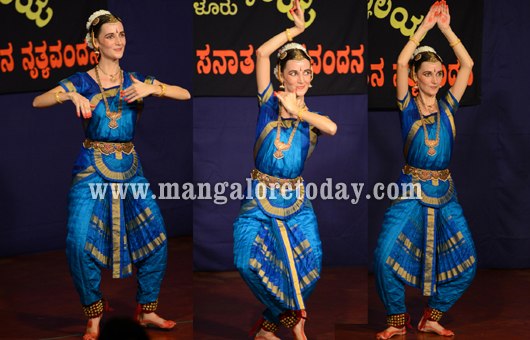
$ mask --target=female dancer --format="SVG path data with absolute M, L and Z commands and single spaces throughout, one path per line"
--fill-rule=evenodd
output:
M 132 142 L 136 122 L 142 108 L 143 98 L 151 95 L 179 100 L 190 99 L 190 93 L 181 87 L 165 84 L 153 78 L 122 70 L 119 63 L 124 54 L 126 39 L 121 19 L 104 9 L 92 13 L 87 23 L 87 44 L 99 57 L 98 65 L 87 72 L 77 73 L 61 81 L 60 85 L 34 99 L 34 107 L 42 108 L 69 101 L 74 104 L 78 117 L 82 117 L 86 138 L 73 168 L 73 182 L 69 195 L 69 213 L 67 243 L 67 255 L 71 273 L 88 321 L 84 339 L 97 339 L 104 306 L 100 289 L 101 267 L 112 268 L 113 278 L 132 276 L 132 263 L 136 266 L 138 283 L 136 320 L 143 326 L 151 325 L 169 330 L 175 326 L 175 322 L 163 319 L 155 313 L 161 284 L 166 267 L 167 247 L 165 228 L 160 211 L 149 189 L 145 198 L 134 198 L 129 188 L 148 184 Z M 91 189 L 97 185 L 106 189 L 102 197 L 93 197 Z M 122 189 L 125 195 L 115 195 Z
M 304 12 L 300 5 L 299 0 L 295 0 L 291 13 L 296 25 L 274 36 L 257 49 L 256 76 L 260 109 L 258 117 L 254 150 L 256 168 L 251 173 L 253 181 L 251 199 L 243 201 L 240 213 L 234 224 L 234 250 L 236 267 L 257 298 L 267 307 L 256 327 L 255 339 L 278 339 L 274 334 L 280 323 L 292 330 L 295 339 L 305 339 L 304 326 L 306 314 L 304 301 L 313 289 L 318 279 L 321 266 L 321 244 L 318 233 L 316 217 L 310 203 L 305 196 L 301 175 L 305 161 L 313 151 L 320 133 L 334 135 L 337 128 L 335 123 L 328 118 L 307 108 L 304 98 L 313 77 L 310 57 L 302 45 L 290 41 L 305 30 Z M 274 71 L 282 90 L 274 93 L 270 79 L 270 55 L 279 48 L 278 59 Z
M 378 292 L 386 308 L 388 328 L 377 334 L 377 339 L 387 339 L 393 336 L 406 334 L 406 328 L 410 319 L 406 312 L 404 284 L 420 288 L 425 296 L 429 296 L 428 304 L 418 325 L 419 331 L 436 333 L 445 336 L 453 336 L 453 332 L 442 327 L 438 322 L 442 316 L 458 299 L 470 284 L 474 276 L 476 268 L 476 256 L 471 235 L 456 196 L 454 185 L 448 169 L 455 135 L 454 116 L 466 88 L 473 65 L 472 59 L 451 28 L 449 10 L 445 1 L 437 1 L 431 8 L 419 28 L 409 40 L 399 55 L 397 65 L 397 96 L 404 142 L 404 152 L 406 160 L 399 182 L 415 184 L 418 192 L 402 192 L 402 199 L 398 199 L 386 212 L 375 255 L 375 271 Z M 438 99 L 436 97 L 443 77 L 442 60 L 432 47 L 424 46 L 418 47 L 420 40 L 436 24 L 453 49 L 460 63 L 460 69 L 454 85 Z M 413 99 L 408 88 L 409 73 L 418 88 L 418 95 Z

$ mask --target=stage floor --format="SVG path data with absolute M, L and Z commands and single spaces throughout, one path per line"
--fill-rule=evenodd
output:
M 80 339 L 84 331 L 86 323 L 77 294 L 70 276 L 64 251 L 55 251 L 0 259 L 0 321 L 0 339 L 19 339 Z M 159 299 L 159 312 L 163 317 L 177 321 L 177 327 L 170 331 L 147 330 L 151 340 L 193 339 L 192 249 L 192 237 L 169 238 L 168 255 L 168 266 Z M 112 279 L 109 270 L 103 271 L 101 288 L 105 298 L 109 300 L 112 311 L 105 313 L 103 322 L 112 317 L 133 317 L 135 308 L 136 281 L 134 277 L 120 280 Z
M 147 331 L 152 340 L 172 339 L 186 340 L 197 339 L 204 340 L 227 339 L 232 340 L 247 339 L 248 332 L 260 315 L 263 308 L 244 283 L 237 272 L 192 272 L 192 237 L 181 237 L 169 239 L 168 267 L 160 296 L 159 312 L 163 316 L 177 321 L 177 328 L 169 332 L 153 330 Z M 64 250 L 0 259 L 0 321 L 0 339 L 81 339 L 86 322 L 69 274 Z M 454 330 L 458 339 L 500 339 L 505 340 L 528 339 L 530 332 L 530 270 L 491 270 L 481 269 L 470 288 L 444 318 L 442 322 L 447 328 Z M 365 268 L 357 267 L 325 268 L 314 293 L 307 302 L 308 318 L 306 332 L 310 340 L 328 340 L 375 339 L 375 333 L 385 327 L 385 311 L 376 294 L 373 275 L 368 275 Z M 133 316 L 135 305 L 136 282 L 134 278 L 113 280 L 105 269 L 102 282 L 102 291 L 114 310 L 105 314 L 104 321 L 112 317 Z M 416 289 L 407 289 L 407 305 L 415 327 L 427 300 Z M 404 336 L 391 339 L 444 339 L 432 334 L 422 334 L 413 330 Z M 284 328 L 278 335 L 283 339 L 292 339 Z

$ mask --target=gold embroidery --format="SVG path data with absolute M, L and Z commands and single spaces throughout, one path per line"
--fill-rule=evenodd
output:
M 425 251 L 424 262 L 424 283 L 423 296 L 430 296 L 436 291 L 436 287 L 435 282 L 432 282 L 433 280 L 432 272 L 434 268 L 435 252 L 434 253 L 435 231 L 435 210 L 429 207 L 427 210 L 427 223 Z

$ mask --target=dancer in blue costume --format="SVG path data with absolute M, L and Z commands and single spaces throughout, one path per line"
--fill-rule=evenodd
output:
M 291 42 L 294 37 L 302 33 L 305 27 L 304 13 L 299 1 L 295 0 L 291 11 L 295 26 L 274 36 L 257 49 L 256 74 L 258 91 L 259 109 L 254 150 L 255 168 L 251 173 L 252 179 L 251 198 L 242 202 L 241 211 L 234 224 L 234 246 L 235 264 L 243 278 L 257 298 L 267 307 L 256 327 L 255 339 L 278 339 L 274 334 L 280 324 L 292 329 L 295 339 L 305 339 L 304 324 L 306 318 L 305 301 L 315 286 L 321 269 L 321 243 L 319 238 L 316 217 L 310 203 L 304 194 L 304 187 L 301 176 L 305 161 L 312 153 L 320 133 L 334 135 L 337 128 L 335 123 L 325 116 L 309 110 L 303 100 L 313 77 L 310 57 L 302 45 Z M 270 57 L 279 47 L 278 61 L 274 71 L 282 90 L 274 93 L 270 78 L 271 70 Z
M 450 27 L 450 16 L 448 7 L 444 0 L 433 5 L 422 23 L 400 53 L 397 64 L 397 97 L 400 114 L 406 164 L 397 183 L 415 185 L 410 191 L 404 190 L 401 197 L 386 212 L 375 255 L 375 270 L 378 293 L 386 308 L 388 328 L 377 334 L 377 339 L 387 339 L 395 335 L 405 334 L 410 318 L 406 312 L 404 284 L 420 288 L 425 296 L 429 296 L 428 304 L 418 325 L 419 331 L 436 333 L 445 336 L 454 336 L 453 332 L 442 327 L 438 322 L 442 316 L 458 299 L 471 283 L 476 271 L 476 256 L 470 232 L 457 198 L 453 182 L 448 167 L 450 162 L 455 135 L 454 115 L 465 91 L 474 63 L 465 48 Z M 418 47 L 421 39 L 436 24 L 448 41 L 460 63 L 460 69 L 454 85 L 437 100 L 436 96 L 440 87 L 443 75 L 442 60 L 432 47 L 425 46 Z M 413 98 L 408 87 L 409 74 L 416 84 L 419 93 Z
M 132 276 L 132 265 L 136 265 L 138 282 L 136 320 L 143 326 L 152 325 L 169 330 L 175 326 L 175 322 L 163 319 L 155 313 L 161 284 L 165 272 L 167 256 L 167 242 L 164 224 L 160 211 L 149 189 L 145 198 L 134 198 L 130 189 L 148 184 L 132 142 L 144 98 L 151 95 L 179 100 L 190 99 L 190 93 L 181 87 L 164 84 L 153 78 L 122 70 L 118 64 L 124 53 L 126 42 L 122 20 L 105 10 L 99 10 L 92 14 L 87 23 L 87 44 L 100 57 L 97 66 L 87 72 L 77 73 L 61 81 L 59 86 L 35 98 L 33 107 L 49 107 L 69 100 L 75 105 L 77 116 L 82 118 L 86 138 L 73 168 L 73 182 L 69 195 L 69 213 L 67 243 L 67 254 L 70 270 L 85 313 L 89 319 L 83 340 L 97 339 L 104 306 L 100 289 L 101 267 L 111 268 L 113 278 Z M 99 185 L 107 189 L 103 197 L 93 197 L 91 187 L 95 189 Z M 120 187 L 127 193 L 122 197 L 112 194 L 120 191 Z

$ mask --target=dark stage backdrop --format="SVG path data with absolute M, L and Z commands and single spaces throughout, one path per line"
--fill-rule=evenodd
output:
M 0 158 L 0 256 L 4 256 L 62 248 L 66 237 L 67 195 L 71 179 L 71 169 L 83 139 L 82 127 L 70 102 L 47 109 L 33 109 L 31 105 L 33 99 L 38 93 L 17 94 L 0 95 L 0 135 L 5 143 Z M 121 64 L 124 69 L 137 71 L 157 77 L 161 81 L 182 86 L 191 90 L 192 76 L 192 2 L 157 0 L 147 2 L 138 0 L 128 1 L 108 0 L 109 9 L 123 19 L 127 35 L 127 46 L 125 56 Z M 192 181 L 192 103 L 146 98 L 144 111 L 137 130 L 135 141 L 146 176 L 155 188 L 159 182 L 172 182 L 183 183 Z M 162 200 L 160 204 L 169 236 L 188 235 L 192 232 L 192 201 Z M 84 27 L 89 15 L 76 25 Z M 49 82 L 48 88 L 55 86 L 55 82 Z M 7 6 L 0 5 L 0 10 L 7 10 Z M 11 32 L 15 32 L 20 28 L 15 26 Z
M 255 96 L 255 51 L 260 45 L 271 37 L 271 32 L 276 32 L 294 25 L 289 11 L 292 7 L 292 1 L 226 1 L 222 2 L 199 0 L 194 2 L 194 22 L 195 68 L 194 87 L 198 96 Z M 365 69 L 366 13 L 366 2 L 362 0 L 334 0 L 332 5 L 326 0 L 300 1 L 300 6 L 304 9 L 306 29 L 303 35 L 296 37 L 295 41 L 304 44 L 313 60 L 314 77 L 312 95 L 362 94 L 366 93 Z
M 198 182 L 218 183 L 226 181 L 244 183 L 253 168 L 253 147 L 258 109 L 256 98 L 210 98 L 202 97 L 194 99 L 194 180 Z M 308 107 L 329 115 L 338 125 L 338 132 L 334 137 L 322 136 L 311 158 L 307 161 L 303 176 L 306 182 L 314 182 L 319 186 L 329 178 L 335 183 L 366 182 L 368 177 L 367 158 L 367 95 L 345 95 L 341 96 L 307 97 Z M 367 205 L 365 199 L 354 205 L 347 201 L 315 199 L 312 203 L 318 220 L 324 255 L 323 259 L 324 265 L 367 265 Z M 217 205 L 211 200 L 195 200 L 194 205 L 194 264 L 196 270 L 233 270 L 233 222 L 239 212 L 240 202 L 236 200 L 230 200 L 224 205 Z
M 393 109 L 395 105 L 395 78 L 397 57 L 406 42 L 414 33 L 423 20 L 434 1 L 386 0 L 368 0 L 368 20 L 369 64 L 368 68 L 369 104 L 369 109 Z M 451 17 L 451 26 L 458 29 L 457 35 L 474 59 L 475 67 L 468 81 L 469 87 L 461 101 L 465 104 L 476 104 L 480 103 L 481 63 L 481 39 L 475 39 L 482 36 L 483 8 L 483 0 L 447 0 Z M 421 42 L 422 46 L 427 45 L 433 47 L 444 60 L 442 86 L 442 93 L 454 84 L 459 66 L 457 59 L 447 41 L 436 25 Z M 411 86 L 413 81 L 409 79 Z
M 478 254 L 478 263 L 480 267 L 511 268 L 530 267 L 530 202 L 530 111 L 528 107 L 530 67 L 528 60 L 530 49 L 528 34 L 530 27 L 527 15 L 530 11 L 530 3 L 522 0 L 495 1 L 486 0 L 484 4 L 484 34 L 482 40 L 482 89 L 480 105 L 460 108 L 455 117 L 457 134 L 451 169 L 460 201 L 474 238 Z M 377 112 L 369 111 L 369 178 L 371 183 L 396 181 L 403 163 L 398 111 Z M 390 201 L 369 201 L 370 249 L 374 250 L 385 210 L 389 205 Z M 453 30 L 458 34 L 463 28 L 454 25 Z

